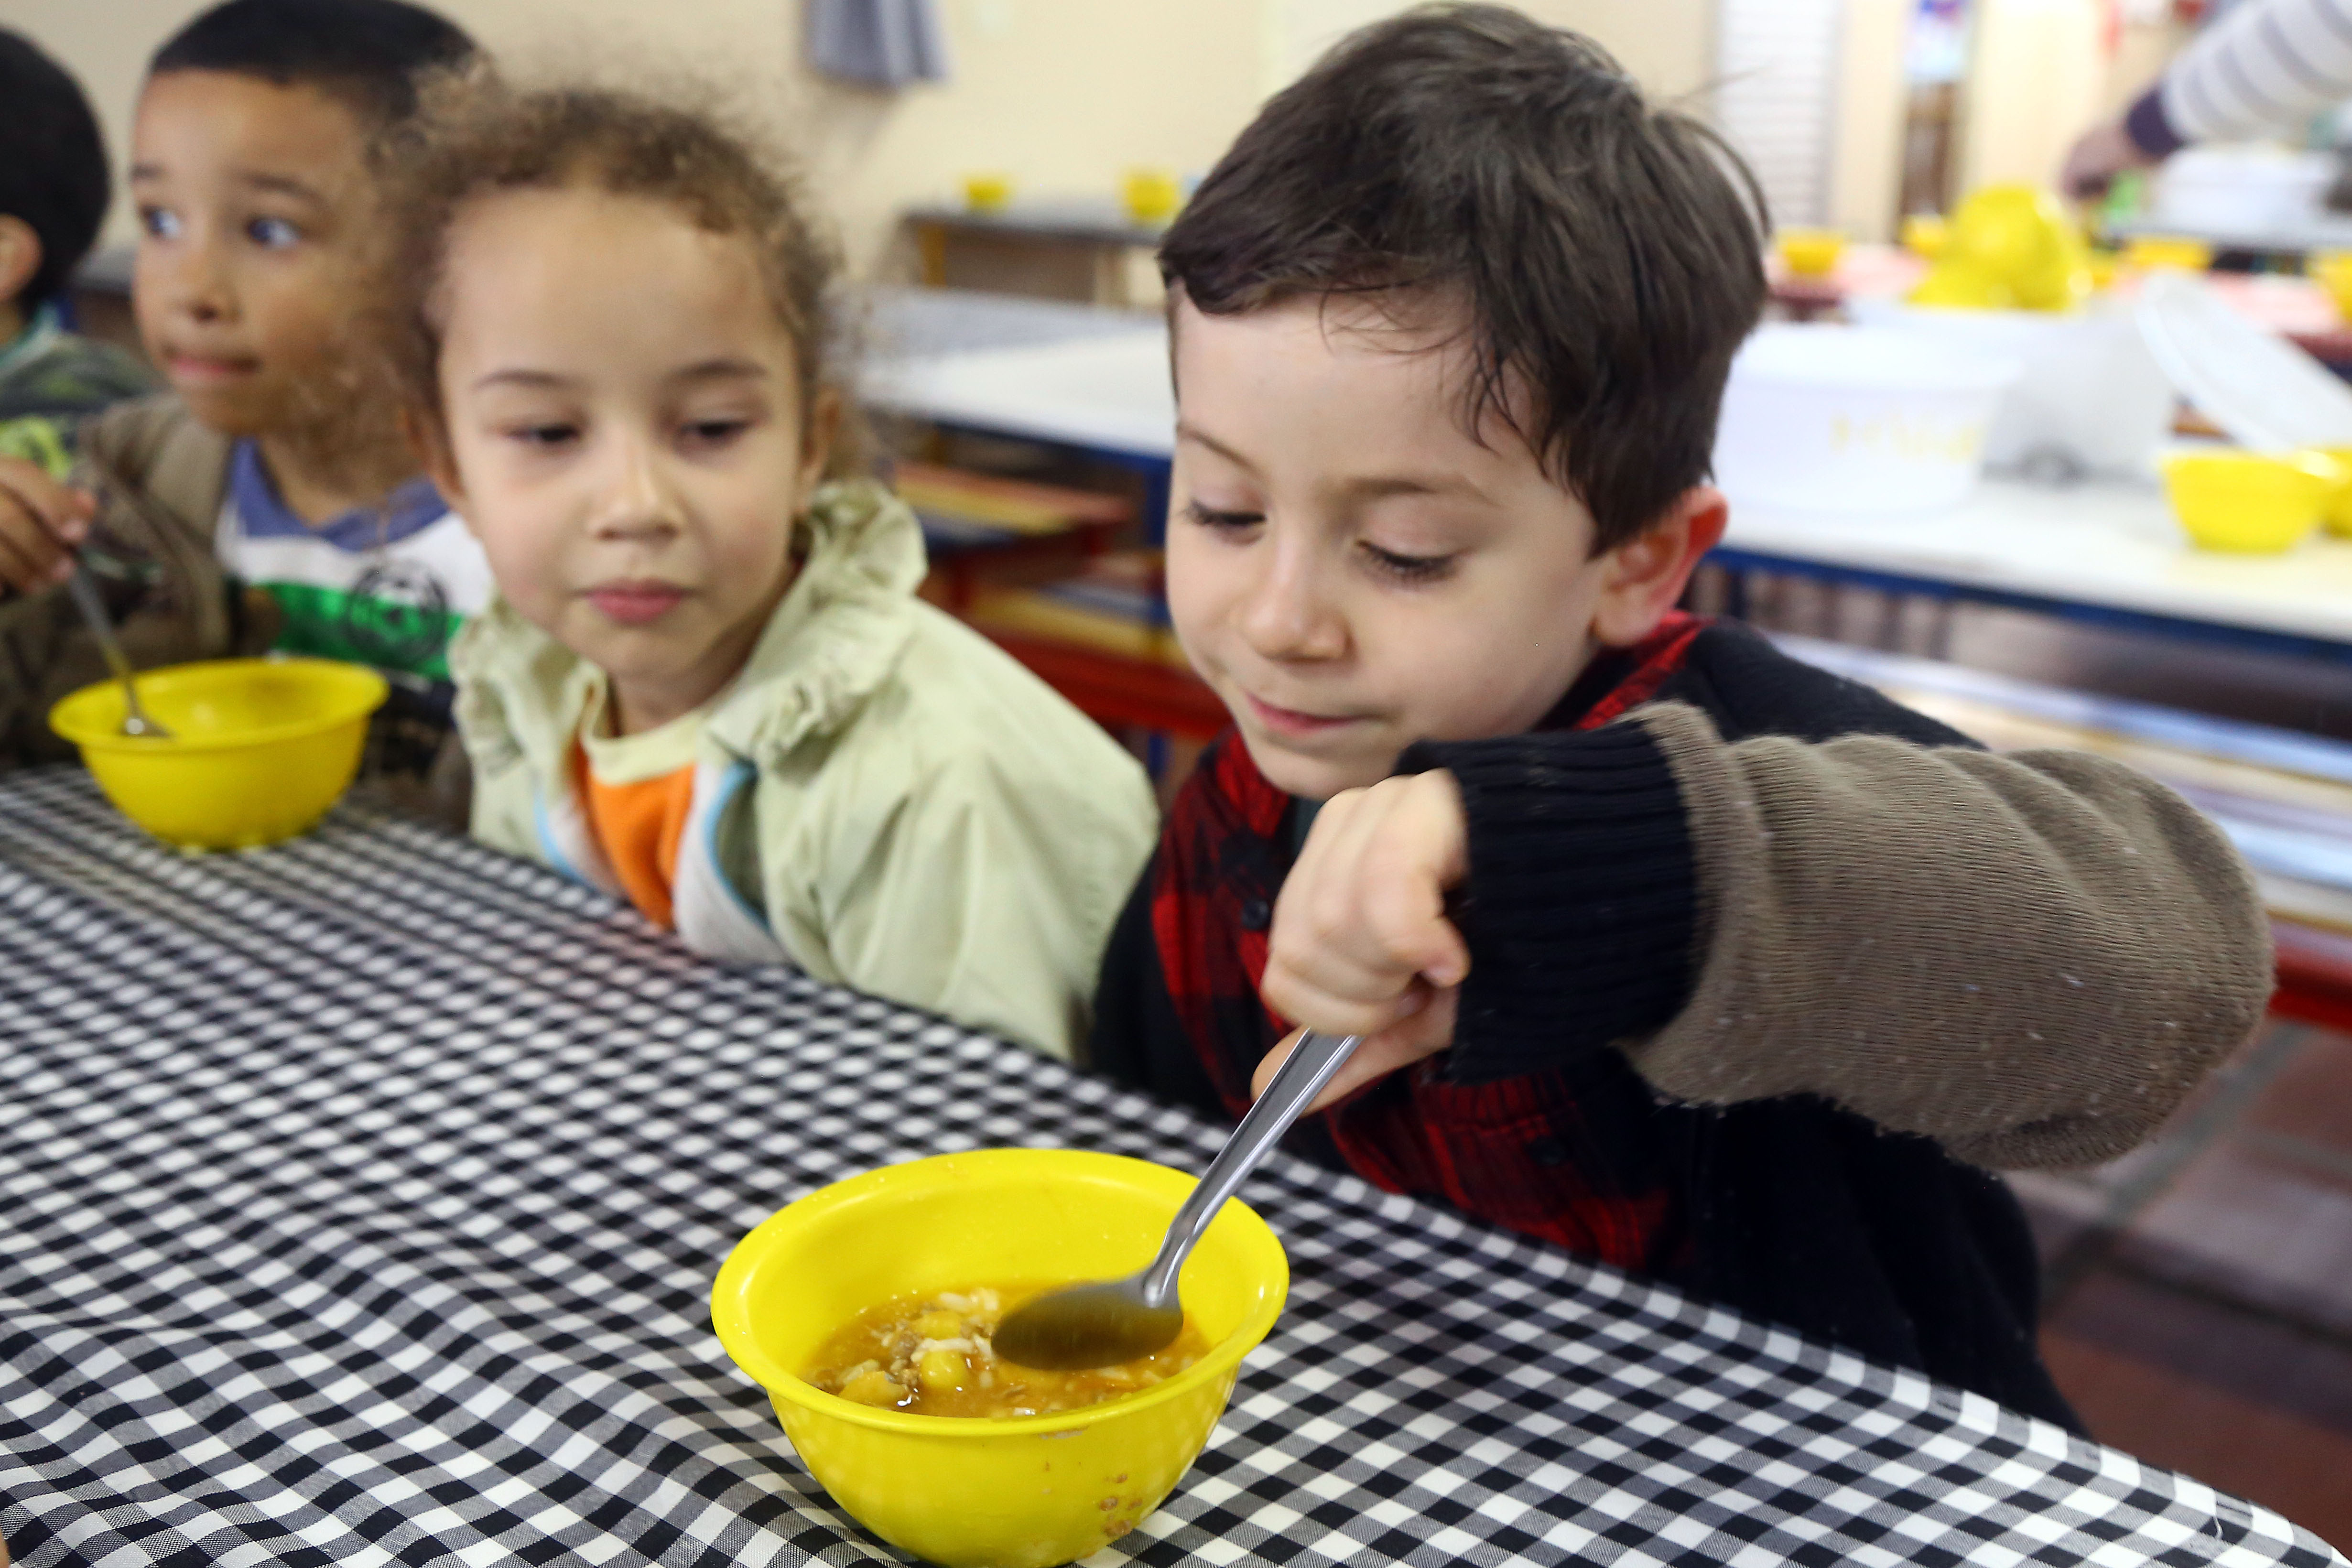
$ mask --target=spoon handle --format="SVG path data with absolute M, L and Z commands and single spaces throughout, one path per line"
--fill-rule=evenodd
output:
M 78 559 L 68 582 L 68 591 L 92 633 L 111 673 L 128 685 L 133 671 L 115 634 L 111 622 L 86 567 Z
M 1306 1033 L 1236 1128 L 1173 1219 L 1159 1253 L 1143 1275 L 1142 1291 L 1146 1303 L 1157 1311 L 1175 1303 L 1177 1279 L 1182 1264 L 1225 1201 L 1261 1162 L 1360 1043 L 1361 1037 L 1324 1035 L 1309 1030 Z

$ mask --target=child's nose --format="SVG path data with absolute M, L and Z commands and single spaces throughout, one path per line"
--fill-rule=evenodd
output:
M 1345 652 L 1349 639 L 1345 623 L 1327 592 L 1322 572 L 1312 560 L 1286 558 L 1278 552 L 1267 570 L 1253 585 L 1241 609 L 1240 630 L 1255 653 L 1269 660 L 1330 659 Z
M 616 444 L 615 461 L 595 517 L 597 536 L 612 539 L 654 539 L 678 533 L 683 521 L 675 488 L 667 483 L 659 458 L 646 443 L 626 441 Z
M 205 325 L 236 319 L 236 299 L 214 247 L 205 243 L 181 244 L 155 263 L 162 272 L 163 294 L 172 310 Z

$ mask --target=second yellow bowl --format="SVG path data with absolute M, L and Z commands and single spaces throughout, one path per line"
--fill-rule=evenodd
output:
M 100 787 L 117 809 L 154 836 L 177 847 L 209 850 L 251 848 L 291 837 L 311 827 L 349 787 L 361 761 L 369 715 L 387 698 L 387 683 L 373 670 L 332 661 L 298 658 L 213 661 L 161 668 L 135 677 L 142 706 L 173 734 L 169 739 L 128 737 L 120 733 L 126 707 L 120 684 L 110 679 L 71 693 L 51 709 L 50 727 L 77 746 Z
M 800 1375 L 827 1338 L 856 1314 L 896 1297 L 1002 1282 L 1117 1278 L 1146 1264 L 1194 1178 L 1140 1160 L 1073 1150 L 998 1149 L 942 1155 L 877 1170 L 823 1188 L 780 1211 L 743 1239 L 721 1270 L 713 1291 L 713 1322 L 729 1356 L 767 1391 L 795 1451 L 837 1503 L 881 1539 L 949 1568 L 1045 1568 L 1087 1555 L 1133 1529 L 1172 1490 L 1202 1448 L 1230 1396 L 1242 1358 L 1271 1331 L 1286 1294 L 1287 1267 L 1280 1244 L 1255 1213 L 1235 1200 L 1219 1213 L 1180 1277 L 1181 1300 L 1212 1347 L 1194 1365 L 1149 1388 L 1094 1406 L 1027 1418 L 946 1418 L 862 1406 L 820 1390 Z
M 2241 451 L 2174 454 L 2163 461 L 2164 480 L 2176 514 L 2193 542 L 2205 549 L 2239 553 L 2277 553 L 2290 549 L 2313 534 L 2339 480 L 2336 469 L 2324 458 L 2284 456 Z

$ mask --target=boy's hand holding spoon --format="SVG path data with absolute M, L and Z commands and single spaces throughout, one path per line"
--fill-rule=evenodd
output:
M 1441 770 L 1395 778 L 1335 796 L 1322 807 L 1276 904 L 1262 995 L 1275 1012 L 1329 1034 L 1362 1034 L 1363 1042 L 1309 1108 L 1321 1109 L 1378 1078 L 1435 1054 L 1452 1044 L 1459 987 L 1470 969 L 1467 947 L 1444 909 L 1447 895 L 1468 874 L 1466 822 L 1458 788 L 1450 773 Z M 1297 1041 L 1296 1031 L 1259 1064 L 1253 1085 L 1260 1093 Z

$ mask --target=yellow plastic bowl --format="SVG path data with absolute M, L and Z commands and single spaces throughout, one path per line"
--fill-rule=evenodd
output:
M 1900 227 L 1900 240 L 1904 250 L 1932 262 L 1941 255 L 1949 239 L 1948 225 L 1941 215 L 1931 214 L 1912 214 L 1903 217 Z
M 2194 543 L 2205 549 L 2242 553 L 2273 553 L 2286 550 L 2305 539 L 2319 526 L 2323 510 L 2337 483 L 2336 470 L 2325 459 L 2232 451 L 2171 455 L 2163 463 L 2164 478 L 2174 510 Z
M 1138 225 L 1151 226 L 1168 223 L 1181 204 L 1181 189 L 1175 172 L 1164 169 L 1140 168 L 1129 171 L 1122 183 L 1122 197 L 1128 216 Z
M 1796 277 L 1825 277 L 1832 274 L 1845 247 L 1845 236 L 1832 230 L 1793 229 L 1784 231 L 1777 237 L 1776 247 L 1786 268 Z
M 963 192 L 968 210 L 978 213 L 991 213 L 1002 210 L 1009 204 L 1013 192 L 1013 182 L 1009 175 L 990 172 L 968 173 L 963 179 Z
M 2127 239 L 2123 255 L 2123 265 L 2143 270 L 2168 269 L 2201 272 L 2210 267 L 2213 254 L 2212 246 L 2206 242 L 2177 236 L 2144 235 Z
M 293 837 L 315 824 L 348 788 L 360 762 L 368 716 L 389 695 L 383 677 L 360 666 L 316 659 L 247 659 L 191 664 L 143 673 L 137 677 L 138 695 L 148 714 L 173 733 L 167 741 L 121 735 L 125 706 L 120 685 L 110 678 L 61 698 L 49 714 L 52 729 L 77 746 L 102 790 L 120 810 L 158 839 L 179 847 L 213 850 L 253 847 Z
M 1262 1220 L 1239 1202 L 1227 1203 L 1182 1270 L 1180 1296 L 1213 1348 L 1192 1367 L 1153 1386 L 1096 1406 L 1034 1417 L 987 1419 L 929 1416 L 865 1406 L 820 1391 L 799 1375 L 824 1341 L 857 1313 L 894 1297 L 992 1282 L 1114 1278 L 1143 1266 L 1194 1178 L 1143 1161 L 1075 1150 L 998 1149 L 943 1155 L 884 1168 L 837 1183 L 788 1206 L 744 1238 L 721 1268 L 713 1292 L 713 1324 L 729 1356 L 768 1392 L 795 1451 L 839 1505 L 883 1540 L 949 1568 L 1045 1568 L 1087 1555 L 1130 1530 L 1158 1506 L 1197 1457 L 1230 1396 L 1241 1359 L 1270 1332 L 1286 1295 L 1287 1266 L 1281 1246 Z
M 2307 273 L 2327 294 L 2342 318 L 2352 322 L 2352 253 L 2336 252 L 2313 257 L 2307 265 Z
M 2352 538 L 2352 446 L 2317 449 L 2316 455 L 2324 458 L 2334 466 L 2335 479 L 2323 507 L 2323 518 L 2329 532 L 2339 537 Z

